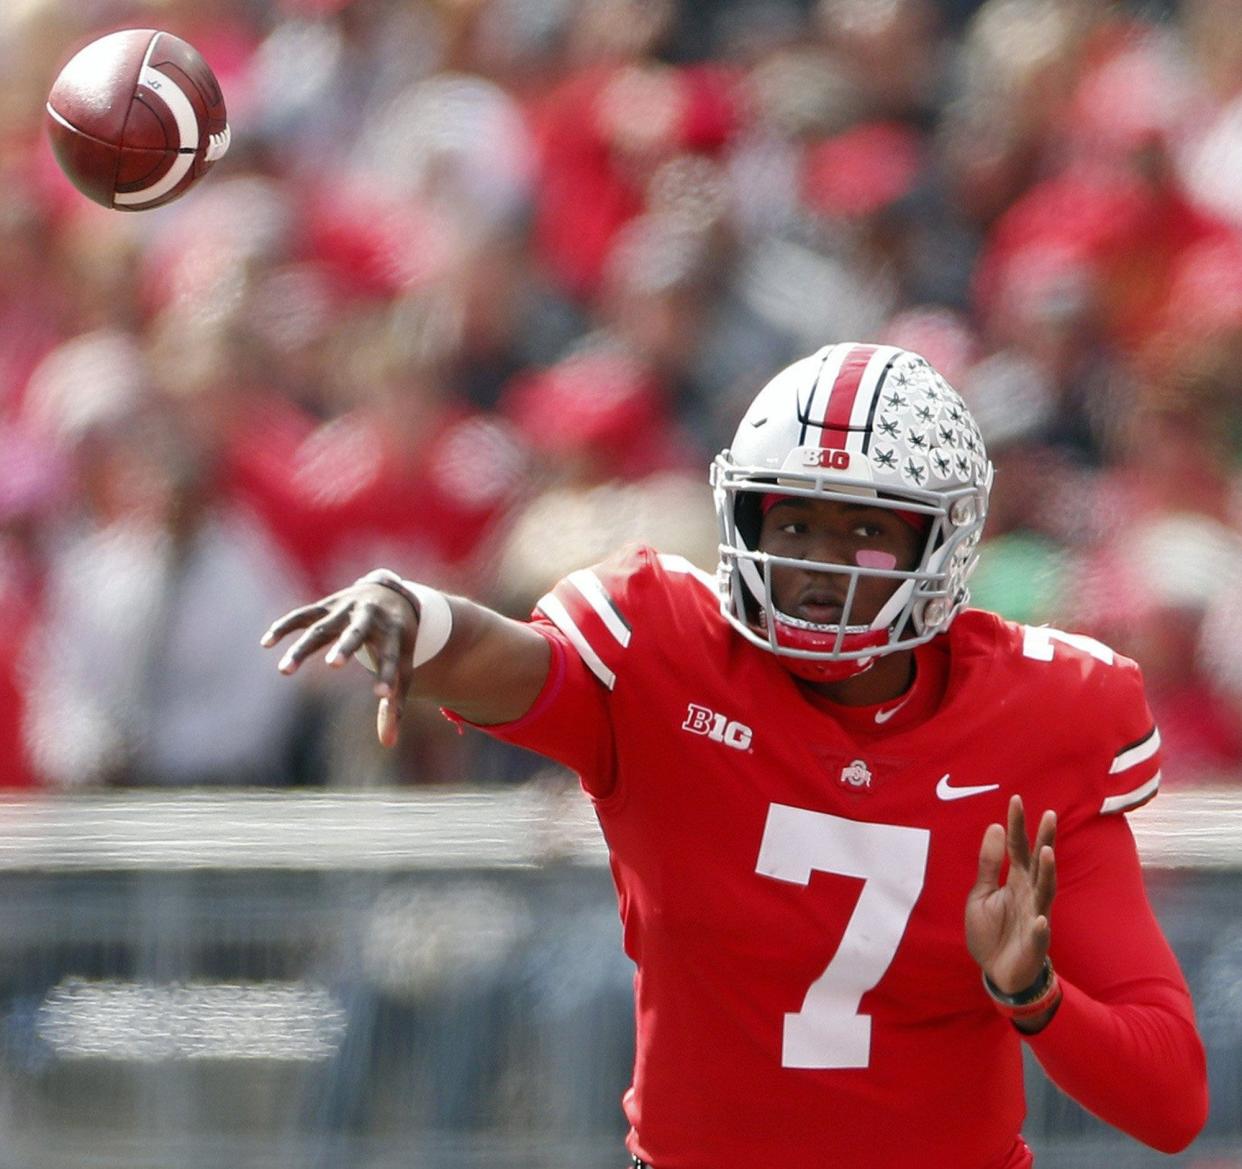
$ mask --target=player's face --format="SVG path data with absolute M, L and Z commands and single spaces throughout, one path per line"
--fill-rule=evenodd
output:
M 793 559 L 886 569 L 913 570 L 920 557 L 924 535 L 890 509 L 826 500 L 791 498 L 777 503 L 765 514 L 759 539 L 762 552 Z M 773 568 L 772 590 L 776 608 L 788 615 L 817 624 L 834 625 L 840 622 L 849 585 L 850 576 L 786 566 Z M 871 622 L 901 582 L 892 578 L 860 575 L 848 621 L 853 626 Z

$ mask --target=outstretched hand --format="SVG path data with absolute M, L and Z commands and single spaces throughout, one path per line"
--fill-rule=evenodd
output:
M 993 822 L 985 832 L 980 850 L 977 880 L 967 899 L 965 921 L 968 950 L 997 989 L 1010 995 L 1021 991 L 1035 983 L 1048 952 L 1051 934 L 1049 917 L 1056 886 L 1054 844 L 1056 833 L 1056 813 L 1045 810 L 1040 821 L 1033 846 L 1028 843 L 1025 814 L 1021 797 L 1015 794 L 1009 801 L 1007 827 Z M 1000 884 L 1000 873 L 1007 853 L 1010 867 L 1005 884 Z
M 377 735 L 384 746 L 391 747 L 397 742 L 400 716 L 409 692 L 412 675 L 412 653 L 419 622 L 412 605 L 392 588 L 360 581 L 311 604 L 292 610 L 275 621 L 261 637 L 262 646 L 270 648 L 295 631 L 304 630 L 281 657 L 277 667 L 283 674 L 293 675 L 305 659 L 327 646 L 324 662 L 338 669 L 363 650 L 368 651 L 376 676 L 374 691 L 380 701 L 377 713 Z

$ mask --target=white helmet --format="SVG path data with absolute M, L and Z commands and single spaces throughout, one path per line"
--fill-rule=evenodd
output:
M 815 681 L 839 680 L 867 669 L 878 656 L 915 647 L 944 631 L 970 597 L 965 583 L 974 568 L 993 475 L 977 425 L 960 397 L 924 358 L 896 347 L 841 343 L 830 345 L 782 370 L 761 390 L 742 419 L 732 445 L 713 460 L 711 475 L 720 534 L 719 586 L 723 613 L 747 640 L 783 657 L 793 673 Z M 758 549 L 763 496 L 774 494 L 880 506 L 930 518 L 920 563 L 912 570 L 869 568 L 853 564 L 810 562 L 812 568 L 850 578 L 843 610 L 838 624 L 814 624 L 776 610 L 771 598 L 771 569 L 788 565 L 807 570 L 808 562 L 770 555 Z M 850 616 L 860 576 L 889 578 L 900 583 L 872 622 L 851 625 Z

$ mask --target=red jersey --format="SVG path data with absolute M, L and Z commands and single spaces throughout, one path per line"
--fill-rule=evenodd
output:
M 488 731 L 562 761 L 579 772 L 608 840 L 628 956 L 636 963 L 637 1054 L 632 1087 L 626 1096 L 630 1150 L 659 1169 L 714 1169 L 735 1163 L 796 1169 L 1017 1169 L 1032 1162 L 1019 1134 L 1024 1112 L 1020 1035 L 992 1006 L 965 943 L 964 910 L 985 828 L 1005 819 L 1009 796 L 1019 792 L 1032 819 L 1050 807 L 1060 818 L 1052 956 L 1067 990 L 1062 1008 L 1032 1045 L 1041 1059 L 1079 1069 L 1073 1052 L 1107 1034 L 1128 1080 L 1143 1081 L 1154 1046 L 1173 1079 L 1203 1083 L 1202 1058 L 1184 980 L 1148 908 L 1124 812 L 1149 800 L 1159 784 L 1159 746 L 1136 665 L 1091 639 L 1007 623 L 983 611 L 965 611 L 946 634 L 918 651 L 918 681 L 909 697 L 876 710 L 843 710 L 812 698 L 774 655 L 745 642 L 721 616 L 713 580 L 683 560 L 636 548 L 565 579 L 540 602 L 534 621 L 555 647 L 548 682 L 525 718 Z M 1153 1125 L 1146 1099 L 1165 1090 L 1165 1081 L 1118 1104 L 1090 1075 L 1070 1085 L 1082 1103 L 1131 1131 Z M 1093 1019 L 1100 1002 L 1141 1004 L 1140 1020 Z

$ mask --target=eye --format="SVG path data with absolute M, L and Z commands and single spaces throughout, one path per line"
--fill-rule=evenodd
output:
M 853 529 L 853 534 L 868 539 L 874 539 L 884 535 L 884 528 L 875 522 L 864 521 L 857 524 Z

